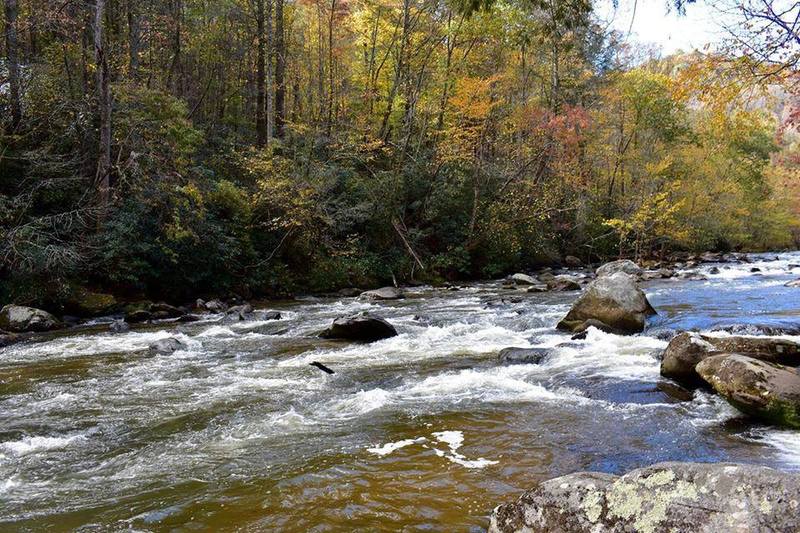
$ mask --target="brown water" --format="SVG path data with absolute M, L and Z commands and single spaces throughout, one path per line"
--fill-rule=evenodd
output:
M 749 275 L 750 265 L 735 266 L 706 282 L 665 281 L 646 288 L 660 314 L 642 336 L 620 337 L 593 331 L 585 341 L 572 341 L 552 328 L 575 294 L 513 294 L 494 284 L 475 285 L 457 292 L 422 289 L 404 301 L 372 304 L 350 299 L 310 299 L 262 308 L 282 310 L 283 320 L 226 323 L 219 317 L 188 325 L 167 324 L 124 334 L 82 334 L 10 347 L 0 351 L 0 528 L 4 530 L 100 530 L 175 531 L 206 530 L 349 531 L 483 530 L 492 509 L 543 479 L 579 470 L 620 472 L 662 460 L 741 461 L 800 470 L 800 434 L 748 423 L 718 398 L 700 392 L 687 402 L 658 377 L 658 354 L 670 329 L 715 329 L 732 324 L 754 333 L 765 327 L 796 327 L 800 299 L 783 286 L 798 255 L 784 255 L 781 261 L 763 263 L 764 276 Z M 384 316 L 397 326 L 400 336 L 368 345 L 324 341 L 313 336 L 336 316 L 363 309 Z M 496 352 L 507 345 L 552 347 L 552 354 L 542 365 L 500 365 Z M 147 344 L 169 335 L 183 340 L 189 348 L 168 356 L 148 356 Z M 308 365 L 319 360 L 337 371 L 331 377 Z

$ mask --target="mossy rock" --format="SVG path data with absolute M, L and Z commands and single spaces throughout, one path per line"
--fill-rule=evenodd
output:
M 69 313 L 82 317 L 93 317 L 100 316 L 112 313 L 118 309 L 118 303 L 115 297 L 110 294 L 94 292 L 87 289 L 78 289 L 69 299 L 65 305 L 65 311 Z
M 732 405 L 744 413 L 769 423 L 792 428 L 800 428 L 800 375 L 796 369 L 787 366 L 766 362 L 742 355 L 734 354 L 724 354 L 706 358 L 696 366 L 697 373 L 710 384 L 718 394 L 724 398 Z

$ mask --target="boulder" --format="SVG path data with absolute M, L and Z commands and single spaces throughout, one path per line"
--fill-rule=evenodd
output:
M 231 307 L 226 311 L 226 316 L 234 318 L 241 321 L 246 319 L 253 314 L 253 306 L 249 304 L 244 304 Z
M 525 288 L 525 292 L 530 293 L 537 293 L 544 292 L 548 291 L 548 285 L 542 284 L 538 284 L 534 285 L 528 286 Z
M 64 307 L 65 311 L 81 317 L 96 317 L 105 315 L 113 312 L 118 306 L 117 300 L 113 295 L 109 294 L 93 292 L 86 289 L 79 289 L 69 298 Z
M 536 279 L 531 276 L 522 273 L 518 273 L 511 276 L 511 280 L 518 285 L 537 285 L 540 283 Z
M 551 281 L 555 279 L 555 275 L 552 272 L 548 271 L 544 271 L 537 276 L 538 281 L 541 282 L 546 283 Z
M 708 271 L 709 274 L 715 275 L 720 273 L 720 269 L 718 267 L 714 266 L 715 267 L 711 267 Z
M 498 355 L 498 358 L 501 362 L 509 364 L 538 364 L 543 362 L 549 355 L 550 351 L 544 348 L 523 348 L 509 347 L 501 350 Z
M 580 290 L 581 286 L 577 280 L 567 275 L 558 275 L 547 283 L 547 287 L 549 290 L 558 292 Z
M 171 354 L 178 350 L 182 349 L 186 347 L 184 343 L 173 337 L 168 337 L 170 338 L 161 339 L 149 345 L 149 352 L 154 355 L 166 355 Z
M 185 310 L 179 308 L 163 302 L 159 302 L 151 305 L 149 310 L 153 316 L 153 318 L 159 319 L 172 318 L 176 318 L 185 314 Z
M 695 271 L 686 271 L 678 274 L 677 277 L 689 281 L 703 281 L 709 279 L 704 275 Z
M 281 313 L 277 311 L 267 311 L 262 314 L 260 318 L 264 320 L 280 320 L 282 317 Z
M 619 260 L 606 263 L 598 268 L 596 271 L 597 278 L 602 277 L 610 276 L 618 272 L 622 272 L 635 277 L 641 276 L 643 272 L 642 268 L 632 261 L 626 259 L 624 260 Z
M 130 331 L 130 327 L 128 323 L 123 320 L 115 320 L 109 324 L 109 330 L 113 333 L 122 333 Z
M 773 424 L 794 428 L 800 428 L 800 376 L 797 369 L 736 354 L 723 354 L 707 358 L 697 365 L 696 369 L 699 375 L 709 383 L 718 394 L 743 413 Z
M 756 359 L 785 364 L 800 365 L 800 343 L 776 338 L 731 336 L 716 337 L 692 333 L 681 333 L 671 340 L 664 352 L 661 364 L 661 375 L 672 379 L 685 386 L 692 387 L 706 385 L 705 380 L 694 370 L 698 363 L 709 357 L 723 353 L 737 353 L 747 355 Z
M 382 288 L 366 291 L 360 294 L 359 298 L 365 300 L 395 300 L 405 298 L 403 293 L 399 288 L 388 286 Z
M 51 314 L 43 310 L 29 307 L 10 304 L 3 307 L 0 311 L 0 329 L 12 332 L 36 332 L 49 331 L 61 327 L 61 324 L 57 318 Z
M 139 323 L 148 321 L 153 317 L 149 310 L 141 309 L 136 309 L 126 313 L 124 318 L 125 322 L 132 323 Z
M 577 268 L 581 266 L 582 266 L 582 262 L 578 257 L 570 255 L 567 255 L 564 259 L 564 264 L 569 267 L 573 268 Z
M 219 300 L 215 299 L 204 303 L 204 308 L 208 311 L 214 313 L 224 313 L 228 308 L 227 304 L 224 303 Z
M 727 532 L 800 531 L 800 475 L 783 472 L 762 466 L 726 463 L 694 463 L 666 462 L 631 471 L 620 477 L 604 473 L 580 472 L 549 480 L 522 495 L 516 502 L 499 506 L 492 512 L 489 533 L 587 532 L 638 532 L 661 533 L 684 531 L 708 533 Z
M 643 292 L 637 286 L 634 278 L 623 272 L 600 277 L 589 284 L 567 314 L 557 325 L 558 329 L 574 332 L 580 331 L 585 321 L 593 319 L 601 322 L 614 330 L 625 333 L 634 333 L 643 331 L 647 317 L 656 314 Z
M 793 288 L 800 287 L 800 279 L 796 279 L 788 282 L 784 285 L 787 287 L 791 287 Z
M 320 337 L 328 339 L 341 339 L 370 342 L 392 337 L 397 336 L 397 331 L 390 323 L 383 319 L 378 317 L 374 317 L 366 313 L 336 318 L 330 327 L 320 333 Z
M 724 260 L 722 254 L 711 252 L 705 252 L 698 257 L 701 262 L 721 262 Z

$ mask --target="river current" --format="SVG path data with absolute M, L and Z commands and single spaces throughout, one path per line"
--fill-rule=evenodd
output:
M 716 396 L 701 391 L 688 395 L 659 376 L 659 355 L 673 331 L 693 329 L 718 335 L 776 333 L 800 341 L 800 289 L 783 286 L 800 274 L 800 253 L 752 256 L 752 263 L 701 265 L 706 281 L 668 279 L 642 285 L 657 312 L 642 335 L 623 337 L 591 330 L 583 341 L 553 329 L 578 293 L 524 293 L 502 288 L 500 282 L 473 283 L 456 291 L 423 287 L 409 290 L 405 300 L 371 303 L 352 298 L 305 297 L 291 302 L 263 302 L 256 308 L 281 311 L 281 320 L 228 322 L 217 314 L 189 324 L 164 323 L 126 333 L 74 334 L 0 348 L 0 528 L 4 530 L 158 531 L 225 530 L 262 531 L 436 530 L 481 531 L 495 505 L 513 499 L 540 480 L 581 470 L 618 473 L 664 460 L 729 461 L 763 464 L 785 470 L 800 470 L 800 432 L 773 428 L 749 421 Z M 399 336 L 369 344 L 322 340 L 315 335 L 337 316 L 362 311 L 382 316 L 396 326 Z M 551 355 L 541 364 L 501 365 L 496 352 L 510 346 L 551 348 Z M 147 345 L 173 335 L 188 346 L 170 355 L 149 355 Z M 309 365 L 316 360 L 335 370 L 331 376 Z

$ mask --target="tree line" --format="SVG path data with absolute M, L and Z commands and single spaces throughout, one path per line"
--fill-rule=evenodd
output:
M 632 45 L 597 18 L 589 0 L 4 0 L 0 100 L 3 134 L 0 138 L 0 298 L 56 305 L 85 286 L 122 295 L 185 298 L 199 294 L 282 294 L 413 280 L 437 281 L 495 276 L 576 255 L 588 261 L 618 256 L 653 258 L 678 250 L 783 248 L 798 245 L 798 156 L 792 117 L 795 74 L 792 36 L 752 25 L 750 34 L 737 34 L 729 49 L 664 57 Z M 786 112 L 775 114 L 776 98 Z

